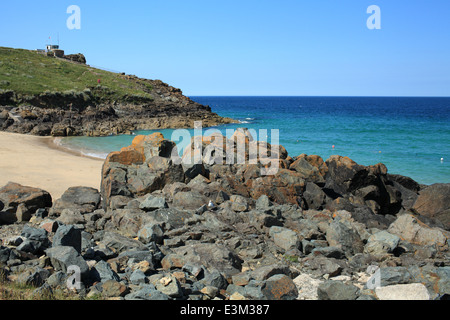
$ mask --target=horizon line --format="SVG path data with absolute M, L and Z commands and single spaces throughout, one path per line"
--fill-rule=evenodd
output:
M 385 95 L 376 96 L 366 95 L 203 95 L 189 94 L 185 94 L 186 96 L 191 97 L 311 97 L 336 98 L 450 98 L 450 96 L 419 96 Z

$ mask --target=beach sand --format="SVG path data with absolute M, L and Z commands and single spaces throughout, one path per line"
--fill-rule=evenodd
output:
M 49 137 L 41 137 L 11 133 L 4 132 L 0 132 L 0 187 L 2 187 L 11 181 L 26 186 L 41 188 L 49 192 L 52 196 L 53 201 L 60 198 L 63 193 L 70 187 L 77 186 L 85 186 L 100 189 L 101 177 L 101 171 L 103 160 L 86 157 L 62 150 L 53 143 L 53 138 Z

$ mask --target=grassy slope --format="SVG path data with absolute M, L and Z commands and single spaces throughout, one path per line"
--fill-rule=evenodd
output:
M 89 67 L 90 66 L 75 63 L 42 55 L 33 51 L 0 47 L 0 89 L 13 90 L 18 94 L 25 95 L 37 95 L 46 91 L 57 92 L 73 91 L 80 92 L 87 88 L 91 88 L 97 86 L 97 80 L 101 78 L 101 86 L 109 89 L 108 98 L 115 100 L 120 100 L 125 96 L 135 96 L 139 97 L 152 98 L 151 94 L 152 86 L 147 82 L 140 79 L 130 79 L 122 75 Z

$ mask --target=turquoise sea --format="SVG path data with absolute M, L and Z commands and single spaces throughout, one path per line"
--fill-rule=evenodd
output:
M 381 162 L 386 165 L 390 173 L 408 176 L 423 184 L 450 183 L 450 98 L 388 97 L 190 97 L 194 101 L 211 107 L 213 111 L 222 116 L 230 117 L 241 121 L 242 123 L 217 127 L 225 135 L 227 130 L 242 127 L 254 129 L 260 134 L 260 129 L 268 129 L 270 143 L 270 129 L 279 129 L 279 141 L 293 157 L 303 153 L 320 155 L 325 161 L 330 155 L 337 154 L 349 157 L 358 163 L 365 165 L 371 165 Z M 134 135 L 122 135 L 98 138 L 78 137 L 62 138 L 59 143 L 64 147 L 79 150 L 85 154 L 104 158 L 110 152 L 131 144 Z M 159 130 L 167 138 L 171 138 L 173 130 Z M 156 131 L 138 131 L 134 134 L 149 134 Z M 264 140 L 263 136 L 258 136 L 258 140 Z

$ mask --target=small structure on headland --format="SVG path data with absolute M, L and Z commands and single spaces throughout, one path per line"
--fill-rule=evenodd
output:
M 59 45 L 47 45 L 46 50 L 47 48 L 47 56 L 53 56 L 61 58 L 65 57 L 64 56 L 64 50 L 61 50 L 59 47 Z
M 76 54 L 64 55 L 64 50 L 60 49 L 59 45 L 53 45 L 49 44 L 51 45 L 46 45 L 46 49 L 36 49 L 36 53 L 43 54 L 47 56 L 60 58 L 68 60 L 79 63 L 86 64 L 86 59 L 84 55 L 80 53 Z

